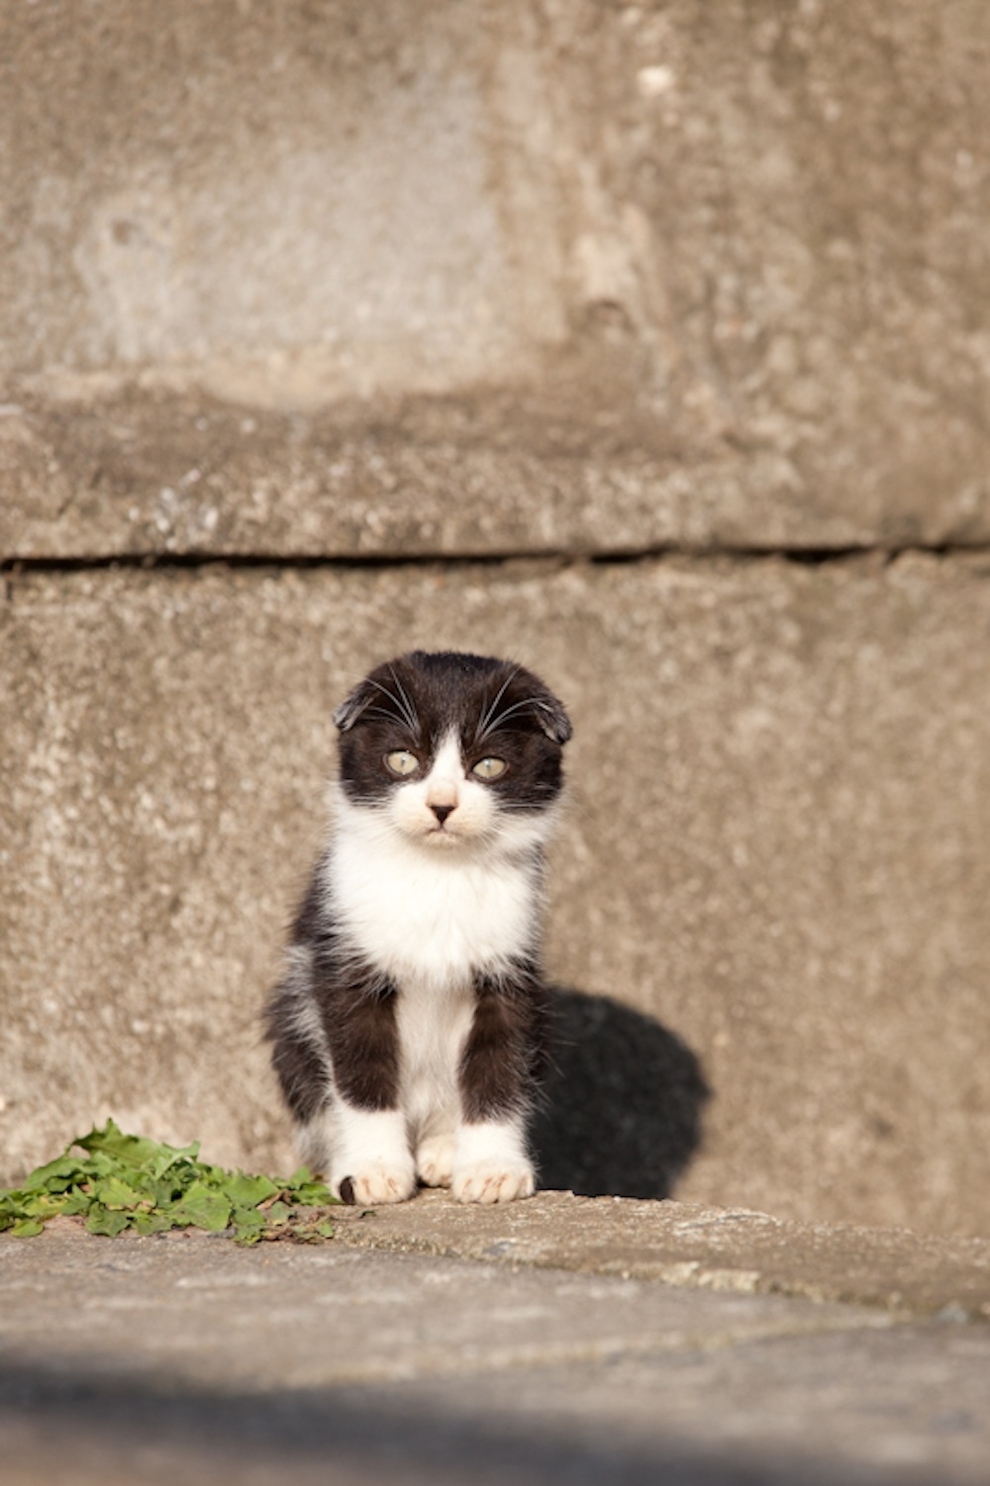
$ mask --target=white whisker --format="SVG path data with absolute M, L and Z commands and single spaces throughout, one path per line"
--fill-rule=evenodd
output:
M 487 735 L 489 722 L 506 690 L 519 671 L 519 667 L 517 666 L 512 669 L 479 723 L 475 738 L 480 741 Z
M 391 713 L 384 709 L 366 709 L 370 711 L 377 711 L 380 715 L 389 716 L 409 727 L 414 735 L 417 731 L 417 719 L 394 693 L 373 678 L 368 678 L 374 686 L 394 704 L 395 712 Z
M 397 712 L 381 707 L 369 707 L 365 709 L 365 716 L 377 715 L 393 722 L 398 722 L 404 727 L 409 727 L 408 723 L 404 716 L 401 712 Z
M 402 700 L 408 721 L 413 734 L 418 731 L 419 723 L 418 714 L 412 702 L 395 672 L 394 667 L 390 664 L 389 671 Z
M 534 709 L 538 704 L 535 698 L 527 697 L 514 704 L 502 712 L 487 726 L 478 739 L 479 742 L 495 731 L 513 716 L 521 712 Z

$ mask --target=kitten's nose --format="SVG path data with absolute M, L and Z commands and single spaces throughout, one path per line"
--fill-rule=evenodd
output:
M 453 811 L 455 807 L 452 805 L 442 805 L 434 804 L 429 806 L 442 826 L 447 818 Z

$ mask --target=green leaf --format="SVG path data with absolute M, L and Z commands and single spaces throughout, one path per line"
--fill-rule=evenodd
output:
M 85 1163 L 76 1158 L 63 1155 L 55 1160 L 35 1170 L 27 1177 L 19 1191 L 26 1192 L 45 1190 L 56 1191 L 65 1190 L 85 1175 Z
M 325 1184 L 314 1178 L 308 1167 L 302 1166 L 295 1171 L 291 1177 L 284 1182 L 283 1187 L 284 1192 L 291 1195 L 293 1200 L 305 1206 L 324 1206 L 336 1204 L 340 1201 Z
M 60 1210 L 64 1216 L 72 1216 L 87 1213 L 93 1199 L 79 1187 L 75 1187 L 62 1196 Z
M 203 1228 L 209 1231 L 221 1231 L 227 1227 L 233 1206 L 224 1195 L 212 1189 L 203 1182 L 196 1182 L 188 1190 L 179 1202 L 174 1204 L 168 1211 L 174 1222 Z
M 171 1230 L 176 1226 L 171 1217 L 165 1213 L 157 1212 L 144 1212 L 138 1211 L 130 1218 L 130 1225 L 139 1235 L 148 1236 Z
M 34 1218 L 25 1218 L 15 1222 L 8 1230 L 13 1237 L 24 1238 L 36 1236 L 42 1232 L 44 1226 L 41 1220 Z
M 101 1130 L 94 1129 L 87 1135 L 76 1139 L 73 1143 L 94 1154 L 104 1154 L 127 1166 L 145 1170 L 154 1177 L 159 1177 L 177 1161 L 183 1159 L 196 1160 L 200 1147 L 197 1141 L 184 1148 L 177 1148 L 142 1137 L 124 1134 L 111 1118 Z
M 234 1207 L 231 1217 L 231 1222 L 234 1226 L 261 1229 L 266 1225 L 266 1214 L 255 1208 Z
M 61 1209 L 57 1198 L 51 1198 L 44 1192 L 25 1196 L 19 1206 L 19 1211 L 22 1215 L 41 1218 L 53 1216 Z
M 94 1196 L 106 1209 L 131 1210 L 137 1208 L 145 1199 L 144 1194 L 136 1190 L 118 1176 L 110 1176 L 94 1184 Z
M 232 1214 L 231 1221 L 235 1240 L 240 1243 L 254 1243 L 260 1240 L 266 1227 L 265 1215 L 256 1208 L 235 1208 Z
M 229 1181 L 231 1174 L 221 1167 L 197 1161 L 196 1166 L 197 1179 L 209 1185 L 219 1188 L 223 1186 Z
M 314 1182 L 301 1187 L 294 1195 L 296 1200 L 303 1206 L 320 1207 L 339 1205 L 340 1199 L 336 1197 L 330 1189 L 323 1184 Z
M 147 1184 L 149 1195 L 156 1206 L 164 1207 L 179 1199 L 186 1187 L 190 1186 L 195 1179 L 194 1167 L 188 1175 L 188 1179 L 184 1184 L 176 1178 L 178 1174 L 174 1171 L 162 1177 L 150 1179 Z
M 280 1190 L 276 1182 L 264 1175 L 251 1176 L 239 1171 L 233 1175 L 227 1177 L 223 1185 L 223 1190 L 235 1206 L 241 1208 L 256 1208 L 260 1203 Z
M 86 1221 L 86 1229 L 93 1234 L 111 1236 L 115 1236 L 129 1226 L 129 1218 L 126 1213 L 118 1211 L 110 1211 L 97 1203 L 93 1203 Z

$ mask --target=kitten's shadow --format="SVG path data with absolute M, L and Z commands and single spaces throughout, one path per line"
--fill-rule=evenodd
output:
M 544 1083 L 544 1096 L 530 1128 L 542 1188 L 593 1196 L 610 1195 L 641 1198 L 667 1198 L 701 1142 L 701 1110 L 710 1094 L 697 1057 L 684 1042 L 655 1019 L 601 996 L 555 986 L 552 991 L 552 1033 L 550 1067 Z

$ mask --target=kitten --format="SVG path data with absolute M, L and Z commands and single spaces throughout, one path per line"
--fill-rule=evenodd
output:
M 333 828 L 292 931 L 286 974 L 272 995 L 266 1014 L 275 1070 L 296 1125 L 301 1155 L 345 1201 L 371 1205 L 412 1197 L 418 1183 L 451 1187 L 457 1200 L 490 1203 L 530 1195 L 536 1183 L 525 1131 L 543 1055 L 547 999 L 539 959 L 544 844 L 551 832 L 562 785 L 561 756 L 572 729 L 564 708 L 535 675 L 511 662 L 466 654 L 414 652 L 375 668 L 334 712 L 341 750 Z

